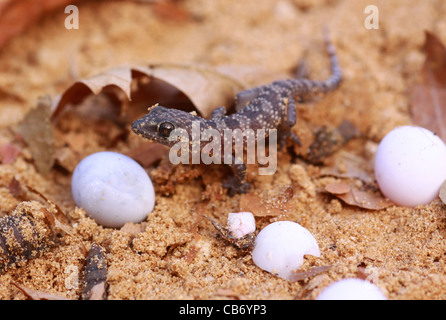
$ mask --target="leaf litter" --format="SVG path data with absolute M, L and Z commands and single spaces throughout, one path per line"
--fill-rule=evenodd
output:
M 160 65 L 142 66 L 129 66 L 117 67 L 86 79 L 79 80 L 74 83 L 57 98 L 53 109 L 52 120 L 56 119 L 68 104 L 78 104 L 84 100 L 88 95 L 92 94 L 96 95 L 107 88 L 112 87 L 119 90 L 124 96 L 120 99 L 122 103 L 132 100 L 132 96 L 138 92 L 132 92 L 132 85 L 133 81 L 144 77 L 148 79 L 149 83 L 154 80 L 159 80 L 177 89 L 186 95 L 203 117 L 209 117 L 212 111 L 218 106 L 225 106 L 229 107 L 233 102 L 235 94 L 244 88 L 243 84 L 227 75 L 209 67 L 194 65 L 168 64 L 158 64 Z M 118 96 L 120 94 L 112 91 L 106 93 Z M 175 106 L 165 106 L 168 107 L 177 107 Z
M 421 82 L 413 87 L 411 94 L 411 109 L 412 119 L 415 124 L 428 129 L 437 134 L 444 141 L 446 141 L 446 49 L 443 43 L 439 40 L 437 36 L 427 30 L 425 33 L 425 42 L 423 47 L 423 51 L 425 55 L 425 60 L 421 72 Z
M 80 80 L 67 89 L 62 95 L 64 95 L 65 100 L 59 100 L 54 106 L 53 120 L 58 116 L 62 116 L 63 113 L 68 105 L 75 105 L 79 103 L 89 95 L 99 93 L 105 93 L 111 97 L 113 101 L 117 101 L 124 106 L 127 100 L 134 100 L 138 86 L 134 86 L 136 82 L 142 79 L 149 79 L 148 83 L 163 82 L 169 78 L 169 71 L 164 70 L 155 77 L 151 70 L 150 75 L 147 73 L 146 66 L 143 66 L 141 71 L 139 67 L 125 70 L 126 68 L 119 70 L 110 69 L 96 79 L 93 77 L 84 81 Z M 279 210 L 275 210 L 279 207 L 285 211 L 289 209 L 290 217 L 295 218 L 295 208 L 289 207 L 291 202 L 289 201 L 293 196 L 293 191 L 286 187 L 280 191 L 282 192 L 272 194 L 271 192 L 268 196 L 268 192 L 244 195 L 240 198 L 245 202 L 245 208 L 252 204 L 248 202 L 258 202 L 261 204 L 256 204 L 258 208 L 253 207 L 258 213 L 259 217 L 279 214 Z M 369 187 L 368 183 L 372 184 L 373 177 L 369 171 L 363 169 L 358 163 L 354 164 L 352 160 L 350 168 L 342 165 L 336 168 L 334 164 L 330 173 L 328 169 L 324 174 L 338 177 L 358 179 L 362 181 L 368 181 L 365 187 Z M 364 201 L 359 197 L 353 187 L 357 185 L 355 181 L 337 185 L 333 184 L 327 187 L 335 197 L 347 195 L 352 193 L 355 206 L 361 206 Z M 221 103 L 209 106 L 215 102 L 210 103 L 208 98 L 201 97 L 200 99 L 195 99 L 193 104 L 197 104 L 196 108 L 204 115 L 217 106 Z M 307 271 L 296 272 L 296 280 L 304 280 L 309 276 L 315 275 L 326 270 L 324 266 L 318 269 L 317 267 L 309 273 L 304 273 Z M 187 248 L 192 252 L 195 259 L 200 259 L 202 254 L 201 250 L 198 246 L 195 248 Z M 176 188 L 178 184 L 172 187 L 172 197 L 178 197 L 178 192 Z M 158 155 L 153 158 L 145 165 L 150 166 L 157 161 Z M 170 83 L 169 85 L 175 88 L 181 86 L 188 80 L 182 80 L 183 83 L 177 84 Z M 116 245 L 113 241 L 105 240 L 104 242 L 111 248 Z M 175 210 L 175 204 L 164 212 L 168 213 Z M 278 201 L 276 204 L 272 204 L 268 198 L 269 196 Z M 182 225 L 182 218 L 178 218 L 176 221 L 178 227 Z M 172 256 L 175 256 L 181 248 L 174 248 Z M 184 281 L 183 288 L 185 288 L 191 284 L 187 281 Z M 82 151 L 82 141 L 78 143 L 78 148 Z M 233 94 L 228 93 L 227 98 L 232 100 Z M 209 270 L 205 270 L 211 274 L 212 274 L 212 266 L 209 266 Z M 332 151 L 329 147 L 328 151 L 326 155 L 331 155 Z M 22 157 L 19 153 L 18 155 L 13 156 L 11 161 L 14 161 L 14 157 Z M 89 235 L 89 237 L 96 237 L 101 238 L 102 234 L 98 236 Z M 305 214 L 302 213 L 304 217 L 303 220 L 308 219 L 312 222 L 311 218 L 305 218 Z M 121 276 L 124 274 L 115 275 L 115 280 Z M 351 258 L 353 262 L 355 256 L 353 254 L 348 258 Z M 147 155 L 150 152 L 150 147 L 145 151 Z M 338 148 L 338 144 L 335 143 L 331 146 Z M 227 250 L 226 255 L 230 256 L 230 250 Z M 162 270 L 162 266 L 158 265 L 156 268 Z M 114 293 L 115 297 L 119 295 L 116 290 Z M 196 95 L 192 89 L 190 95 Z M 184 198 L 180 198 L 180 202 L 184 202 Z M 234 291 L 234 296 L 237 296 L 238 292 Z M 126 75 L 124 77 L 120 77 L 121 73 Z M 150 268 L 145 271 L 150 274 Z M 329 162 L 323 164 L 330 166 Z M 271 278 L 270 281 L 273 282 L 276 280 Z M 109 255 L 113 260 L 113 254 Z M 193 76 L 188 78 L 193 80 Z M 193 186 L 189 189 L 193 191 Z M 115 233 L 112 237 L 117 237 Z M 144 152 L 142 152 L 143 155 L 140 157 L 144 157 Z M 243 271 L 238 270 L 239 274 Z M 183 89 L 184 91 L 188 91 L 188 89 Z M 343 224 L 340 220 L 338 223 Z M 224 293 L 221 288 L 220 292 Z M 73 93 L 69 91 L 73 89 Z M 340 252 L 336 254 L 342 255 Z M 228 296 L 232 296 L 231 294 L 227 294 Z M 174 203 L 177 198 L 174 198 Z M 130 79 L 128 75 L 130 72 Z M 225 102 L 221 104 L 227 104 Z M 175 107 L 177 105 L 171 105 Z M 338 140 L 342 142 L 342 139 Z M 102 229 L 100 232 L 104 232 Z M 165 82 L 168 83 L 170 80 Z M 164 80 L 160 78 L 165 78 Z

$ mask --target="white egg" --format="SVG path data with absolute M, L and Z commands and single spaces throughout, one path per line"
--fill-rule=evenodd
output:
M 155 202 L 155 195 L 153 185 L 148 175 L 145 171 L 137 162 L 125 155 L 114 152 L 99 152 L 88 156 L 79 163 L 75 169 L 72 178 L 72 192 L 74 200 L 77 206 L 82 207 L 87 213 L 91 217 L 100 224 L 107 227 L 120 227 L 127 222 L 132 222 L 137 223 L 145 219 L 149 213 L 153 210 Z
M 289 221 L 279 221 L 270 224 L 260 231 L 256 238 L 252 255 L 253 260 L 256 265 L 264 270 L 277 275 L 286 280 L 292 280 L 293 271 L 299 269 L 303 263 L 304 255 L 320 256 L 320 251 L 317 242 L 311 233 L 306 229 L 297 223 Z
M 417 205 L 426 204 L 433 200 L 438 196 L 441 185 L 446 179 L 446 147 L 443 141 L 436 135 L 425 128 L 413 126 L 398 127 L 387 134 L 379 144 L 375 159 L 375 174 L 378 185 L 383 194 L 395 203 L 402 206 L 412 207 Z
M 250 212 L 240 212 L 236 213 L 229 213 L 228 218 L 227 225 L 228 229 L 235 238 L 240 238 L 250 233 L 254 232 L 256 228 L 254 215 Z
M 327 287 L 317 296 L 316 300 L 387 300 L 387 298 L 379 288 L 375 285 L 367 281 L 357 278 L 346 278 L 333 283 Z

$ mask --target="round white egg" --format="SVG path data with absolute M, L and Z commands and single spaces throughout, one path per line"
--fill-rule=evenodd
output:
M 236 238 L 240 238 L 250 233 L 254 232 L 256 228 L 254 215 L 250 212 L 239 212 L 235 213 L 229 213 L 228 216 L 227 226 L 232 235 Z
M 383 293 L 377 286 L 373 284 L 368 281 L 357 278 L 348 278 L 337 281 L 331 284 L 327 287 L 317 296 L 316 300 L 387 300 L 387 297 Z
M 398 205 L 410 207 L 429 203 L 439 195 L 439 190 L 442 184 L 446 179 L 446 147 L 443 141 L 436 135 L 425 128 L 413 126 L 403 126 L 396 128 L 387 134 L 379 144 L 375 159 L 375 176 L 380 189 L 384 195 Z
M 153 210 L 155 202 L 155 197 L 154 188 L 151 179 L 143 168 L 135 161 L 129 157 L 119 153 L 113 152 L 99 152 L 88 156 L 81 161 L 75 169 L 72 178 L 72 194 L 76 205 L 84 209 L 90 217 L 100 224 L 107 227 L 120 227 L 128 222 L 138 223 L 145 219 L 149 213 Z
M 252 255 L 253 260 L 256 265 L 264 270 L 277 275 L 286 280 L 292 280 L 293 271 L 299 269 L 303 263 L 304 255 L 320 256 L 320 251 L 317 242 L 313 236 L 308 230 L 297 223 L 289 221 L 279 221 L 270 224 L 260 231 L 256 238 Z

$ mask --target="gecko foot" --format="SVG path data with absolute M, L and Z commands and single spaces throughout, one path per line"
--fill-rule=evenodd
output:
M 299 137 L 293 133 L 291 132 L 287 133 L 289 134 L 285 134 L 280 137 L 278 142 L 280 150 L 284 148 L 287 144 L 288 137 L 289 138 L 290 138 L 294 145 L 302 146 L 302 143 Z

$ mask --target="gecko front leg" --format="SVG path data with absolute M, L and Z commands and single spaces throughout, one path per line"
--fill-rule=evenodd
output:
M 233 158 L 233 164 L 228 165 L 233 169 L 233 175 L 228 178 L 227 180 L 222 183 L 223 188 L 228 189 L 228 195 L 232 197 L 236 194 L 242 194 L 247 193 L 251 190 L 251 185 L 245 181 L 246 177 L 246 172 L 247 168 L 245 163 L 238 164 L 234 163 L 235 158 Z
M 301 146 L 302 144 L 298 136 L 293 133 L 291 129 L 296 123 L 296 117 L 297 119 L 296 112 L 295 101 L 293 97 L 289 97 L 285 99 L 286 107 L 286 118 L 283 120 L 278 129 L 279 147 L 281 150 L 285 146 L 288 138 L 291 138 L 294 143 Z

